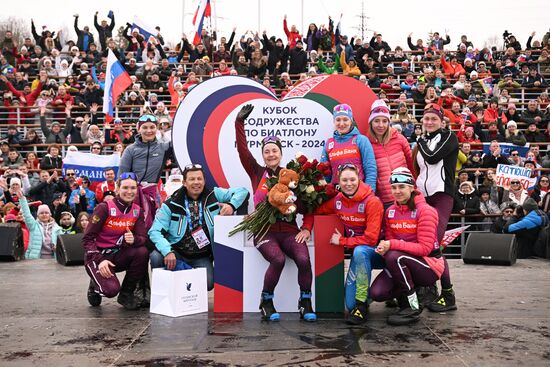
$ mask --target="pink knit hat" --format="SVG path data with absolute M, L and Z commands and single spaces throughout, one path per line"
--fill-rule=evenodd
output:
M 49 206 L 45 204 L 43 204 L 38 207 L 37 214 L 46 213 L 50 214 L 51 216 L 51 212 Z
M 369 119 L 369 123 L 377 117 L 384 117 L 390 120 L 390 111 L 388 107 L 384 101 L 382 100 L 375 100 L 372 105 L 370 114 Z

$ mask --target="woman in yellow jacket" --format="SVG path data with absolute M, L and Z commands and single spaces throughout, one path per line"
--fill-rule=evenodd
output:
M 352 59 L 348 61 L 346 59 L 345 53 L 343 49 L 340 55 L 340 63 L 343 71 L 343 75 L 349 76 L 353 77 L 361 75 L 361 71 L 357 65 L 356 61 Z

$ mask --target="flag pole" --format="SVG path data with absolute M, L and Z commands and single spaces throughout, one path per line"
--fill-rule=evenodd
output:
M 261 12 L 260 0 L 258 0 L 258 18 L 257 20 L 258 24 L 257 29 L 258 33 L 261 33 L 261 21 L 260 23 L 261 15 L 260 16 Z
M 181 21 L 182 33 L 186 32 L 185 31 L 185 21 L 184 23 L 185 17 L 185 4 L 186 0 L 182 0 L 182 16 Z

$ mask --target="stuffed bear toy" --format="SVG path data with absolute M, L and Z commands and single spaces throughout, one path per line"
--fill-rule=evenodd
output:
M 294 202 L 296 201 L 296 197 L 291 190 L 297 188 L 300 176 L 295 171 L 288 169 L 281 169 L 278 183 L 271 188 L 268 194 L 269 203 L 276 208 L 284 215 L 293 214 L 297 208 Z

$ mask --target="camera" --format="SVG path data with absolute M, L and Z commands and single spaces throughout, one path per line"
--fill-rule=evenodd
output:
M 509 47 L 510 42 L 510 38 L 514 35 L 506 30 L 505 30 L 503 34 L 502 35 L 504 42 L 504 47 L 507 48 Z

